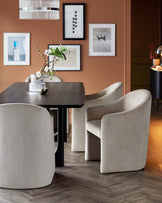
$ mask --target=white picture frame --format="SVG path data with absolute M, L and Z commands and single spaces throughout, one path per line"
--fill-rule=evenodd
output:
M 30 65 L 30 33 L 4 33 L 4 65 Z
M 66 58 L 66 60 L 59 59 L 59 61 L 57 61 L 57 62 L 54 66 L 54 70 L 59 71 L 80 71 L 81 69 L 81 45 L 67 45 L 63 44 L 62 46 L 67 48 L 67 52 L 65 52 Z M 59 44 L 55 45 L 49 44 L 48 46 L 48 50 L 50 48 L 55 48 L 60 46 Z M 52 56 L 49 55 L 49 61 L 52 61 Z
M 115 56 L 115 24 L 89 24 L 89 56 Z

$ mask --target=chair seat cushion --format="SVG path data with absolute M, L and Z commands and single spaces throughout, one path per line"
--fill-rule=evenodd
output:
M 101 120 L 90 120 L 92 121 L 88 121 L 86 124 L 86 130 L 90 132 L 100 138 L 101 138 Z

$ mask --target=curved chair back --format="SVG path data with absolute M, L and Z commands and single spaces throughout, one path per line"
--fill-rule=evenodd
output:
M 52 78 L 48 77 L 49 78 L 44 78 L 44 81 L 47 82 L 63 82 L 63 80 L 59 77 L 55 75 L 53 75 Z M 30 76 L 28 76 L 25 80 L 25 82 L 30 82 Z
M 118 89 L 122 89 L 122 82 L 117 82 L 109 86 L 96 94 L 100 95 L 99 96 L 99 97 L 107 95 L 115 91 L 115 93 Z
M 27 104 L 4 104 L 0 106 L 0 168 L 0 187 L 19 189 L 35 188 L 44 186 L 49 185 L 52 181 L 55 170 L 55 158 L 54 153 L 55 149 L 53 139 L 53 127 L 49 113 L 46 109 L 35 105 Z
M 25 82 L 31 82 L 31 79 L 29 75 L 25 80 Z
M 87 100 L 100 99 L 106 97 L 108 94 L 108 97 L 111 93 L 113 95 L 115 92 L 116 98 L 114 99 L 117 99 L 121 97 L 122 95 L 122 89 L 123 87 L 122 82 L 117 82 L 113 84 L 104 89 L 99 92 L 93 94 L 87 95 L 86 94 L 86 98 Z
M 127 110 L 134 109 L 140 106 L 142 107 L 144 104 L 144 106 L 150 101 L 151 97 L 151 95 L 149 91 L 144 89 L 138 89 L 140 90 L 135 90 L 131 92 L 130 92 L 121 98 L 121 100 L 123 104 L 123 110 Z
M 59 77 L 55 75 L 54 76 L 53 75 L 51 79 L 50 77 L 44 79 L 46 83 L 47 82 L 63 82 L 63 80 Z

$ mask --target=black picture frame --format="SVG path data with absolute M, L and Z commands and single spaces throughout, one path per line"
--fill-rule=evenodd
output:
M 62 46 L 67 48 L 67 53 L 65 53 L 66 57 L 66 61 L 61 61 L 56 64 L 55 63 L 54 70 L 59 71 L 80 71 L 81 69 L 81 45 L 79 44 L 62 44 Z M 49 44 L 48 47 L 48 49 L 53 48 L 59 47 L 61 45 L 57 44 Z M 49 55 L 49 57 L 48 56 L 50 62 L 51 60 Z
M 63 40 L 84 40 L 85 38 L 85 3 L 63 3 Z

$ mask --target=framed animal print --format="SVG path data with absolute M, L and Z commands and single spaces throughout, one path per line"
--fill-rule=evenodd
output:
M 115 56 L 115 24 L 89 24 L 89 56 Z

